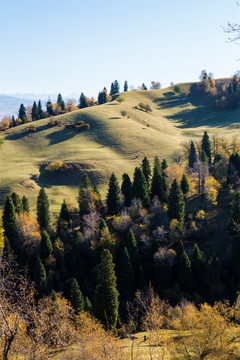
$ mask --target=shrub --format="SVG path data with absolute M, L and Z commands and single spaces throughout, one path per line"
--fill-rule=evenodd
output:
M 63 173 L 75 171 L 81 171 L 83 170 L 81 165 L 74 163 L 76 164 L 68 164 L 61 162 L 63 161 L 58 160 L 55 162 L 53 162 L 49 164 L 45 167 L 45 171 L 46 170 L 50 172 L 63 172 Z
M 180 86 L 176 85 L 174 88 L 174 92 L 179 93 L 181 92 L 181 90 Z
M 150 105 L 142 103 L 139 103 L 138 106 L 141 110 L 148 112 L 152 112 L 152 110 L 150 106 Z
M 61 124 L 61 121 L 59 120 L 52 120 L 48 122 L 48 126 L 51 127 L 57 126 Z
M 86 124 L 80 125 L 76 125 L 75 128 L 79 131 L 85 131 L 90 129 L 90 126 L 87 122 Z
M 120 104 L 125 101 L 125 100 L 126 99 L 121 96 L 120 96 L 115 100 Z
M 35 131 L 37 130 L 35 125 L 32 124 L 27 126 L 27 131 L 31 133 L 37 132 Z
M 126 116 L 127 116 L 127 112 L 124 110 L 120 112 L 122 113 L 121 114 L 123 118 Z

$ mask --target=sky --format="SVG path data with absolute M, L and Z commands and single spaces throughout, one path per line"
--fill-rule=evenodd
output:
M 151 81 L 159 81 L 165 87 L 172 83 L 198 81 L 199 75 L 203 69 L 213 73 L 215 78 L 232 76 L 240 67 L 240 45 L 227 42 L 228 36 L 221 28 L 229 22 L 240 23 L 240 9 L 234 0 L 120 0 L 94 0 L 90 1 L 82 0 L 0 0 L 0 94 L 32 93 L 39 94 L 60 93 L 65 96 L 83 93 L 87 96 L 96 96 L 105 86 L 109 91 L 111 82 L 118 79 L 122 91 L 124 81 L 135 88 L 144 83 L 149 87 Z

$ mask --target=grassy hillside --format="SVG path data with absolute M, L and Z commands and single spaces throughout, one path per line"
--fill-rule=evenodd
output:
M 174 151 L 180 149 L 181 143 L 188 139 L 201 137 L 205 129 L 211 134 L 223 134 L 230 137 L 234 135 L 239 127 L 240 109 L 229 111 L 216 112 L 205 98 L 190 92 L 191 84 L 181 84 L 181 93 L 177 94 L 172 87 L 166 89 L 149 91 L 134 91 L 123 93 L 125 100 L 120 106 L 116 101 L 99 106 L 92 107 L 59 116 L 60 126 L 49 128 L 47 124 L 49 119 L 40 120 L 34 123 L 37 128 L 36 133 L 28 134 L 25 125 L 10 129 L 4 134 L 5 141 L 0 150 L 0 206 L 4 204 L 7 193 L 14 190 L 21 195 L 25 194 L 30 200 L 30 205 L 34 210 L 37 194 L 41 185 L 47 187 L 52 211 L 57 212 L 64 197 L 75 201 L 77 197 L 77 187 L 81 177 L 80 173 L 57 175 L 46 173 L 45 166 L 51 161 L 61 160 L 66 163 L 77 163 L 81 164 L 92 180 L 98 183 L 104 197 L 108 179 L 112 171 L 116 173 L 120 181 L 122 173 L 127 171 L 131 176 L 136 165 L 138 165 L 145 155 L 152 161 L 155 155 L 168 159 L 170 154 Z M 79 120 L 83 120 L 91 125 L 91 130 L 80 134 L 75 129 L 65 129 L 64 124 L 69 123 L 74 123 Z M 153 108 L 153 113 L 147 113 L 134 107 L 141 102 L 149 104 Z M 129 116 L 122 118 L 120 110 L 125 110 Z

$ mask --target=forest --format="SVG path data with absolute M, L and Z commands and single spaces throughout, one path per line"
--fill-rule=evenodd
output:
M 194 359 L 239 358 L 238 335 L 239 314 L 240 230 L 240 193 L 238 189 L 240 181 L 240 144 L 236 136 L 231 139 L 215 136 L 210 138 L 206 130 L 199 141 L 191 140 L 182 144 L 182 151 L 171 155 L 171 164 L 155 155 L 153 164 L 145 156 L 134 171 L 132 180 L 127 172 L 123 173 L 120 182 L 113 171 L 109 179 L 106 199 L 102 199 L 97 185 L 90 182 L 87 172 L 83 174 L 78 189 L 78 207 L 64 198 L 58 218 L 52 219 L 46 188 L 42 187 L 38 194 L 35 219 L 26 196 L 20 197 L 15 191 L 7 196 L 0 224 L 1 270 L 0 287 L 1 355 L 4 360 L 14 358 L 19 351 L 25 359 L 41 359 L 57 356 L 70 347 L 69 354 L 65 353 L 64 357 L 86 359 L 95 347 L 96 358 L 134 358 L 134 334 L 146 331 L 145 340 L 149 358 L 153 358 L 155 346 L 161 359 L 174 358 Z M 133 352 L 129 356 L 118 339 L 131 339 Z M 63 163 L 57 161 L 46 166 L 49 172 L 63 171 Z

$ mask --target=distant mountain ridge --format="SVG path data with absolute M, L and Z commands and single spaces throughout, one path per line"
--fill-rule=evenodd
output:
M 17 116 L 20 105 L 23 103 L 26 108 L 28 105 L 32 105 L 34 101 L 36 101 L 41 100 L 43 108 L 45 108 L 45 104 L 49 98 L 50 98 L 52 102 L 55 102 L 57 98 L 57 94 L 14 94 L 8 95 L 4 94 L 0 94 L 0 120 L 5 116 L 13 116 L 11 115 Z M 69 96 L 63 96 L 64 100 L 66 100 L 70 98 L 78 99 L 80 97 L 76 94 L 72 94 Z

